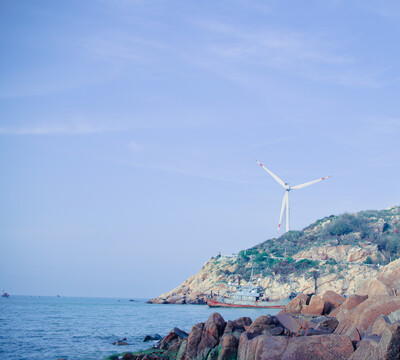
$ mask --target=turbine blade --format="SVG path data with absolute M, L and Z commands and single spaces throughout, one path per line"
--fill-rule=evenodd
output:
M 332 176 L 328 176 L 315 180 L 305 183 L 291 187 L 291 189 L 300 189 L 308 186 L 318 182 L 326 179 L 331 177 Z
M 266 171 L 283 187 L 285 188 L 285 184 L 283 180 L 282 180 L 276 175 L 271 171 L 265 167 L 265 166 L 255 159 L 256 162 Z
M 280 228 L 282 221 L 283 214 L 286 206 L 287 205 L 288 191 L 286 191 L 284 196 L 283 196 L 281 209 L 279 223 L 277 232 L 279 233 Z

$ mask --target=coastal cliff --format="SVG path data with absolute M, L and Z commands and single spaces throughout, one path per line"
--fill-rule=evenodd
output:
M 213 256 L 198 272 L 174 289 L 150 301 L 151 303 L 164 304 L 170 303 L 179 304 L 204 304 L 207 296 L 212 293 L 222 294 L 228 291 L 230 283 L 235 284 L 240 280 L 242 284 L 251 283 L 251 273 L 260 278 L 260 285 L 266 289 L 266 296 L 270 299 L 281 299 L 289 296 L 290 292 L 312 294 L 320 294 L 332 290 L 341 295 L 355 293 L 365 280 L 375 278 L 381 266 L 400 257 L 400 207 L 396 206 L 384 210 L 378 211 L 373 210 L 350 214 L 326 217 L 315 222 L 301 231 L 291 231 L 278 238 L 271 239 L 241 252 L 235 256 Z

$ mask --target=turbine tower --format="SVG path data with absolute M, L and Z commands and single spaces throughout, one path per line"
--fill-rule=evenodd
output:
M 289 195 L 290 191 L 303 188 L 316 183 L 320 181 L 332 177 L 328 176 L 322 178 L 305 183 L 294 186 L 291 186 L 287 183 L 286 183 L 271 171 L 262 164 L 259 161 L 255 160 L 258 164 L 274 178 L 286 191 L 283 197 L 280 215 L 279 223 L 277 232 L 279 233 L 280 228 L 282 221 L 283 214 L 286 207 L 286 232 L 290 231 L 289 230 L 290 219 L 289 218 Z

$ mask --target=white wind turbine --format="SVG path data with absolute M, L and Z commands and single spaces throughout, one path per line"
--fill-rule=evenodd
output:
M 308 186 L 331 177 L 332 176 L 327 176 L 322 178 L 305 183 L 294 186 L 291 186 L 287 183 L 286 183 L 267 168 L 262 164 L 259 161 L 255 160 L 258 164 L 272 176 L 281 186 L 285 188 L 285 193 L 283 197 L 278 228 L 278 234 L 280 229 L 280 228 L 284 211 L 286 206 L 286 232 L 290 231 L 289 230 L 289 193 L 291 190 L 300 189 Z

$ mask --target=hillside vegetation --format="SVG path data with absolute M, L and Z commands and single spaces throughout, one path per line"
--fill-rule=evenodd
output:
M 336 216 L 332 215 L 319 220 L 300 231 L 290 231 L 278 238 L 273 238 L 246 250 L 241 251 L 238 255 L 237 261 L 239 265 L 237 273 L 247 279 L 250 279 L 251 269 L 248 264 L 253 260 L 254 271 L 262 276 L 296 274 L 316 266 L 315 260 L 307 259 L 296 262 L 292 258 L 297 254 L 313 248 L 332 247 L 337 247 L 341 245 L 360 246 L 376 246 L 378 253 L 376 257 L 370 256 L 364 260 L 369 264 L 386 264 L 395 259 L 400 258 L 400 207 L 396 206 L 385 210 L 370 210 L 352 214 L 348 213 Z M 327 260 L 326 265 L 334 265 L 338 262 L 333 258 L 329 258 L 326 254 L 321 254 L 320 260 Z

